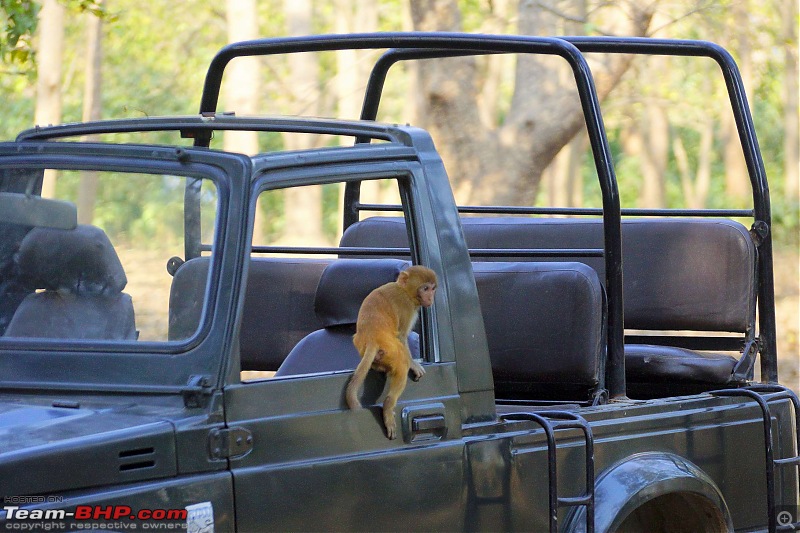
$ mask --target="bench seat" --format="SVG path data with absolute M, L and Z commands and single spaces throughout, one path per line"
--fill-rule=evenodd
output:
M 741 333 L 742 345 L 753 337 L 755 328 L 756 250 L 750 234 L 742 224 L 729 220 L 673 218 L 623 219 L 622 225 L 624 316 L 626 330 L 673 332 L 675 338 L 682 338 L 684 331 Z M 461 225 L 469 249 L 513 248 L 528 249 L 603 248 L 603 229 L 601 220 L 517 217 L 463 217 Z M 626 344 L 627 376 L 636 395 L 647 396 L 649 383 L 675 384 L 674 391 L 681 391 L 684 384 L 695 390 L 738 385 L 742 380 L 731 375 L 736 359 L 729 354 L 697 352 L 673 346 L 653 344 Z M 408 239 L 404 219 L 395 217 L 372 217 L 361 221 L 348 228 L 341 239 L 341 246 L 364 247 L 408 247 Z M 605 265 L 601 257 L 550 258 L 546 257 L 479 257 L 479 262 L 578 261 L 593 268 L 601 280 L 605 280 Z

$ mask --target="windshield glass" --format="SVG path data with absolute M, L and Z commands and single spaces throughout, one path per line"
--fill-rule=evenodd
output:
M 37 199 L 37 218 L 18 214 L 12 220 L 0 214 L 0 346 L 13 339 L 15 345 L 64 343 L 125 343 L 130 350 L 130 343 L 178 341 L 194 336 L 203 308 L 207 274 L 194 288 L 192 311 L 197 317 L 191 330 L 170 331 L 170 303 L 173 274 L 185 259 L 185 200 L 187 183 L 199 184 L 200 236 L 205 256 L 211 255 L 218 199 L 216 188 L 211 180 L 162 173 L 98 170 L 86 171 L 44 168 L 0 169 L 0 195 L 7 199 L 25 194 L 60 200 L 61 205 Z M 49 206 L 61 206 L 65 203 L 77 206 L 77 227 L 65 229 L 60 219 L 45 216 Z

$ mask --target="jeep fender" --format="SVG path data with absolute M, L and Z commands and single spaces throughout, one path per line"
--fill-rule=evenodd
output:
M 670 453 L 649 452 L 630 456 L 599 475 L 595 490 L 595 531 L 604 533 L 616 531 L 629 515 L 647 503 L 663 496 L 681 495 L 692 500 L 696 507 L 704 512 L 705 516 L 696 518 L 703 524 L 718 529 L 733 530 L 732 520 L 726 503 L 719 489 L 710 477 L 695 465 L 681 457 Z M 567 517 L 565 531 L 583 532 L 586 528 L 586 507 L 579 507 Z M 670 498 L 664 498 L 665 504 L 669 505 Z

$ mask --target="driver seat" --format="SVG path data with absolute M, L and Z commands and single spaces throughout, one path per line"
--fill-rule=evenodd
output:
M 5 337 L 21 337 L 73 339 L 136 340 L 138 336 L 135 326 L 134 310 L 131 297 L 122 291 L 128 282 L 120 260 L 105 232 L 96 226 L 80 225 L 71 230 L 44 228 L 34 228 L 25 236 L 15 257 L 15 261 L 23 283 L 28 289 L 36 291 L 25 298 L 15 312 L 5 332 Z

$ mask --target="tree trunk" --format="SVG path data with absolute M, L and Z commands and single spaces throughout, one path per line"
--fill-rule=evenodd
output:
M 647 108 L 642 129 L 644 136 L 644 143 L 641 161 L 642 167 L 643 187 L 639 205 L 644 208 L 663 208 L 666 204 L 665 178 L 669 149 L 669 121 L 665 110 L 656 104 L 650 104 Z
M 336 50 L 337 68 L 336 84 L 338 107 L 338 118 L 357 119 L 361 116 L 362 99 L 365 88 L 369 65 L 368 56 L 374 52 L 367 50 Z M 341 34 L 377 31 L 378 25 L 377 4 L 372 0 L 335 0 L 335 32 Z M 360 201 L 365 203 L 382 202 L 382 192 L 379 181 L 363 181 L 360 190 Z M 343 229 L 344 184 L 340 184 L 337 220 L 339 225 L 338 232 L 341 233 Z M 343 137 L 339 139 L 342 145 L 352 145 L 355 139 Z
M 560 58 L 525 55 L 518 58 L 515 76 L 515 90 L 505 122 L 495 128 L 485 125 L 478 114 L 478 71 L 475 58 L 468 57 L 426 61 L 420 64 L 421 85 L 425 100 L 420 117 L 431 132 L 443 157 L 459 203 L 498 203 L 529 205 L 534 202 L 543 171 L 556 155 L 585 124 L 573 79 L 568 87 L 561 85 L 556 67 Z M 461 31 L 461 15 L 455 0 L 417 0 L 410 3 L 414 29 L 421 31 Z M 556 2 L 520 2 L 518 18 L 519 34 L 549 35 L 560 22 Z M 611 56 L 592 64 L 599 96 L 605 98 L 629 66 L 630 58 L 623 56 Z M 630 35 L 644 35 L 650 23 L 652 6 L 631 5 L 631 16 L 624 18 L 625 24 L 617 31 Z
M 783 22 L 785 67 L 784 96 L 784 153 L 785 195 L 791 201 L 799 202 L 800 186 L 800 105 L 798 101 L 798 94 L 800 90 L 800 73 L 798 69 L 798 4 L 797 0 L 782 0 L 782 18 Z
M 725 183 L 726 193 L 730 199 L 736 202 L 745 203 L 752 200 L 752 189 L 737 128 L 732 113 L 726 113 L 723 123 L 726 131 L 724 156 L 725 170 Z M 749 34 L 746 30 L 734 33 L 732 48 L 735 52 L 748 102 L 752 103 L 753 72 Z M 731 5 L 735 26 L 741 28 L 746 28 L 750 25 L 747 0 L 742 0 Z
M 259 110 L 260 60 L 256 57 L 243 57 L 234 59 L 226 70 L 225 88 L 225 102 L 226 110 L 240 116 L 257 114 Z M 226 13 L 228 40 L 229 43 L 245 40 L 255 39 L 259 36 L 256 6 L 256 0 L 228 0 Z M 225 150 L 240 152 L 249 155 L 253 155 L 259 152 L 257 133 L 248 131 L 225 131 L 223 143 Z
M 672 142 L 673 151 L 680 174 L 683 195 L 686 202 L 686 206 L 691 209 L 702 209 L 706 207 L 711 181 L 713 153 L 714 127 L 713 117 L 707 116 L 700 132 L 700 144 L 698 154 L 698 165 L 693 179 L 688 156 L 682 140 L 676 133 Z
M 286 229 L 284 237 L 299 245 L 320 245 L 325 241 L 323 232 L 322 189 L 319 185 L 313 187 L 291 188 L 285 190 L 285 205 Z M 320 91 L 318 85 L 319 67 L 317 54 L 289 54 L 288 59 L 290 86 L 294 88 L 295 102 L 295 113 L 310 115 L 314 115 L 320 103 Z M 287 26 L 287 35 L 292 36 L 313 34 L 313 2 L 309 0 L 283 0 Z M 285 147 L 290 150 L 308 149 L 314 146 L 317 141 L 313 136 L 305 134 L 289 134 L 284 136 Z
M 708 116 L 703 123 L 701 132 L 699 157 L 697 175 L 695 201 L 694 205 L 689 206 L 693 208 L 701 209 L 707 206 L 711 185 L 713 156 L 714 130 L 714 121 L 712 117 Z
M 478 109 L 483 125 L 488 128 L 495 128 L 500 124 L 501 111 L 499 105 L 501 101 L 501 89 L 506 77 L 506 73 L 513 71 L 513 56 L 489 54 L 478 58 L 480 69 L 483 73 L 480 87 Z M 492 34 L 508 34 L 510 22 L 515 15 L 511 0 L 489 0 L 488 2 L 491 14 L 481 28 L 482 32 Z
M 38 78 L 35 117 L 35 124 L 44 126 L 61 123 L 61 74 L 63 59 L 64 25 L 65 8 L 56 0 L 44 0 L 39 15 L 39 43 L 37 53 L 38 66 L 37 71 Z M 56 175 L 54 170 L 48 170 L 45 174 L 42 195 L 48 197 L 54 197 Z
M 86 121 L 101 120 L 102 113 L 102 19 L 92 14 L 87 14 L 86 37 L 87 35 L 86 48 L 85 84 L 82 120 Z M 78 195 L 78 222 L 82 224 L 92 224 L 98 181 L 98 173 L 91 171 L 86 171 L 81 173 Z M 86 140 L 91 141 L 97 140 L 97 136 L 88 136 Z
M 226 71 L 225 86 L 225 110 L 240 116 L 253 115 L 259 113 L 260 91 L 260 59 L 256 57 L 243 57 L 233 60 Z M 229 43 L 245 40 L 255 39 L 259 36 L 257 12 L 255 0 L 227 0 L 226 13 L 227 34 Z M 251 131 L 226 131 L 223 135 L 223 146 L 225 150 L 250 155 L 258 154 L 259 150 L 258 133 Z M 259 205 L 256 210 L 253 233 L 253 243 L 259 244 L 263 243 L 263 233 L 264 219 L 263 206 Z

